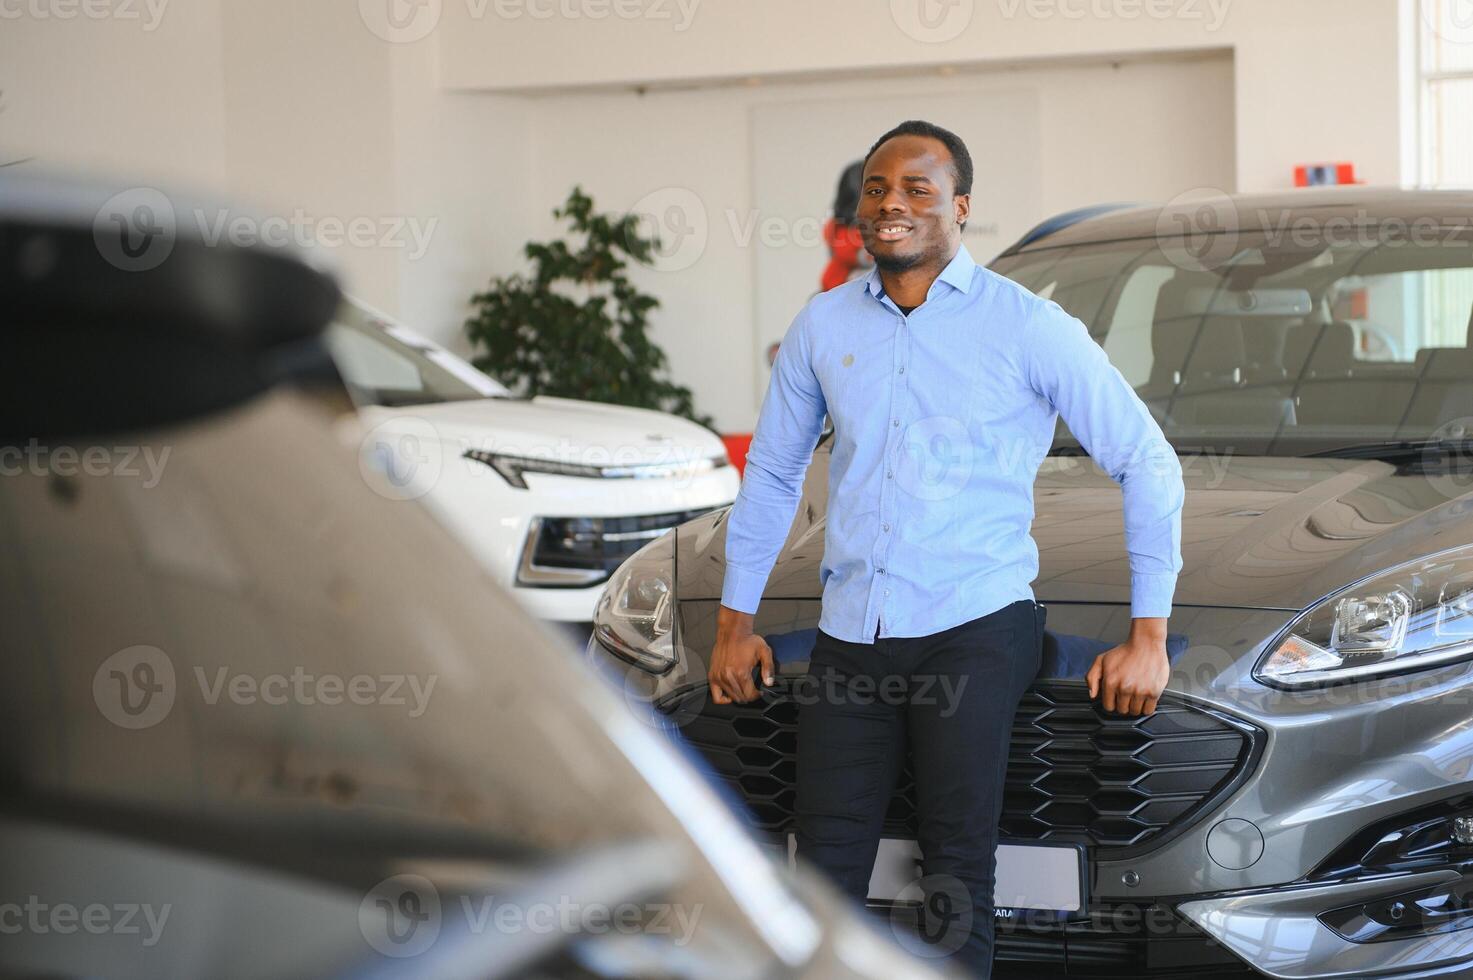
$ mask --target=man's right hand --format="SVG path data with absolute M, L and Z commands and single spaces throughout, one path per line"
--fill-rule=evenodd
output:
M 708 678 L 712 700 L 717 704 L 755 701 L 760 694 L 752 679 L 753 667 L 760 663 L 763 686 L 769 686 L 773 683 L 774 669 L 771 649 L 764 639 L 752 631 L 753 616 L 722 606 L 719 611 L 717 636 L 710 660 Z

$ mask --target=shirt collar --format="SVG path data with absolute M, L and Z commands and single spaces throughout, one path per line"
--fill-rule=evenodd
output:
M 963 243 L 956 253 L 938 276 L 938 281 L 942 281 L 964 293 L 970 292 L 976 263 Z M 866 287 L 870 294 L 878 298 L 885 295 L 878 267 L 871 268 L 865 276 Z

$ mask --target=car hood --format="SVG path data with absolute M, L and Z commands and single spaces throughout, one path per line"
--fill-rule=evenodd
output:
M 1282 457 L 1183 457 L 1182 567 L 1175 595 L 1175 604 L 1298 610 L 1343 586 L 1399 562 L 1473 541 L 1473 499 L 1467 477 L 1412 474 L 1380 461 Z M 1035 486 L 1035 520 L 1032 531 L 1041 564 L 1033 588 L 1040 601 L 1129 603 L 1129 575 L 1119 487 L 1087 459 L 1050 456 L 1041 468 Z M 827 487 L 827 454 L 816 455 L 790 536 L 769 578 L 768 597 L 817 598 L 823 545 L 823 508 Z M 681 599 L 700 599 L 720 596 L 726 510 L 680 528 Z
M 491 398 L 395 407 L 367 406 L 361 411 L 369 428 L 401 429 L 418 434 L 431 430 L 438 439 L 461 450 L 476 449 L 593 465 L 679 462 L 725 455 L 724 445 L 715 433 L 688 420 L 653 410 L 545 396 L 528 399 Z

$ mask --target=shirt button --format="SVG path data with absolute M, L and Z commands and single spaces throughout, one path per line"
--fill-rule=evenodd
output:
M 898 427 L 899 424 L 898 419 L 892 419 L 892 427 Z
M 890 525 L 887 523 L 882 523 L 882 530 L 886 532 L 890 531 Z
M 877 571 L 878 574 L 883 575 L 885 574 L 885 569 L 883 568 L 878 568 Z
M 886 589 L 885 591 L 884 589 L 884 594 L 887 598 L 890 594 L 890 590 Z
M 905 368 L 906 367 L 902 366 L 898 369 L 900 374 L 904 374 L 905 372 Z
M 889 479 L 889 478 L 893 478 L 893 471 L 887 470 L 886 474 L 886 478 Z

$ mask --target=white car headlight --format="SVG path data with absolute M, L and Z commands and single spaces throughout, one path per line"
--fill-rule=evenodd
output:
M 670 669 L 676 662 L 673 631 L 675 610 L 674 577 L 674 558 L 676 535 L 673 531 L 644 546 L 617 569 L 600 597 L 594 616 L 594 634 L 602 646 L 618 657 L 652 673 L 662 673 Z
M 1473 657 L 1473 549 L 1460 548 L 1400 565 L 1336 592 L 1312 606 L 1293 621 L 1255 668 L 1254 677 L 1262 683 L 1285 688 L 1304 688 L 1404 672 Z

